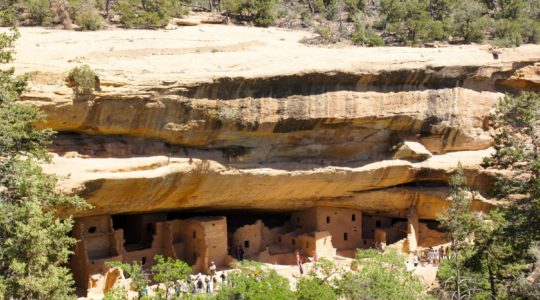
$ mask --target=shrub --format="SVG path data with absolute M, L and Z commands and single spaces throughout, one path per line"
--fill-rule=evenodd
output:
M 128 300 L 128 292 L 122 287 L 120 285 L 109 290 L 104 296 L 103 300 Z
M 276 20 L 276 4 L 275 0 L 224 0 L 223 5 L 227 14 L 228 14 L 238 21 L 244 21 L 253 22 L 254 26 L 265 27 L 269 26 Z
M 94 71 L 87 65 L 81 65 L 83 66 L 73 68 L 69 73 L 67 79 L 69 85 L 73 87 L 76 94 L 90 94 L 96 88 L 97 84 L 96 75 Z
M 131 279 L 131 287 L 135 290 L 141 295 L 145 288 L 150 282 L 148 275 L 140 263 L 136 261 L 131 264 L 125 263 L 118 261 L 109 261 L 105 264 L 110 267 L 117 267 L 121 269 L 126 277 L 126 278 Z
M 383 23 L 387 31 L 395 36 L 400 43 L 413 44 L 417 44 L 442 39 L 444 36 L 444 32 L 442 22 L 433 19 L 429 12 L 428 2 L 420 0 L 403 1 L 397 0 L 381 0 L 381 11 L 384 15 Z
M 179 1 L 171 0 L 147 0 L 143 1 L 139 0 L 119 0 L 115 6 L 115 10 L 120 16 L 120 21 L 126 28 L 136 28 L 153 29 L 165 27 L 168 23 L 171 17 L 180 16 L 186 12 Z
M 365 8 L 366 4 L 366 1 L 364 0 L 343 0 L 347 10 L 350 11 L 356 12 L 357 11 L 361 11 Z
M 522 33 L 522 29 L 520 24 L 516 21 L 505 19 L 501 19 L 496 22 L 495 27 L 495 33 L 496 43 L 500 46 L 508 47 L 509 46 L 518 46 L 523 42 Z
M 473 42 L 480 42 L 484 40 L 486 35 L 485 31 L 490 25 L 491 20 L 484 15 L 486 12 L 486 8 L 484 4 L 478 1 L 472 0 L 467 2 L 457 1 L 451 8 L 451 13 L 445 25 L 450 32 L 456 37 L 462 38 L 464 42 L 468 43 Z
M 50 13 L 50 7 L 49 0 L 24 0 L 19 3 L 20 8 L 26 13 L 26 17 L 24 21 L 28 22 L 29 25 L 38 25 L 47 26 L 52 24 L 52 21 Z
M 315 28 L 315 32 L 318 36 L 318 42 L 324 44 L 338 43 L 341 39 L 339 32 L 333 28 L 331 24 L 327 23 L 325 23 L 320 25 Z
M 83 4 L 78 8 L 77 13 L 75 19 L 75 23 L 83 30 L 97 30 L 102 28 L 104 24 L 104 20 L 93 2 L 88 2 Z
M 215 299 L 219 300 L 240 299 L 274 299 L 279 300 L 294 299 L 294 293 L 291 291 L 288 279 L 277 274 L 276 270 L 272 270 L 259 263 L 244 261 L 238 265 L 240 272 L 231 273 L 229 278 L 230 282 L 235 284 L 223 286 L 215 295 Z
M 312 3 L 313 9 L 315 13 L 321 13 L 325 11 L 326 7 L 325 2 L 322 0 L 314 0 L 310 3 Z
M 303 277 L 298 281 L 297 286 L 296 295 L 296 299 L 301 300 L 310 300 L 314 299 L 321 300 L 333 300 L 338 299 L 332 287 L 327 283 L 317 278 L 309 278 Z
M 365 250 L 357 250 L 355 261 L 358 260 L 359 270 L 357 271 L 346 272 L 334 281 L 335 282 L 340 299 L 408 299 L 415 300 L 428 298 L 425 294 L 423 285 L 418 278 L 406 271 L 405 262 L 405 257 L 400 253 L 394 250 L 381 253 L 373 249 Z
M 351 35 L 351 40 L 353 44 L 359 45 L 370 46 L 368 47 L 384 46 L 384 40 L 378 35 L 370 28 L 368 28 L 360 24 L 355 25 L 355 31 Z

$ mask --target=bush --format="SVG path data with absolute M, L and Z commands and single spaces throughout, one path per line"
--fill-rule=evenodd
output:
M 128 292 L 122 287 L 120 285 L 109 290 L 104 296 L 103 300 L 128 300 Z
M 315 27 L 315 33 L 318 35 L 314 38 L 304 38 L 299 42 L 307 44 L 331 44 L 339 42 L 341 39 L 341 34 L 336 29 L 332 27 L 332 24 L 326 22 Z
M 395 250 L 392 250 L 382 253 L 372 249 L 364 250 L 358 249 L 356 256 L 359 267 L 358 271 L 347 272 L 335 281 L 339 296 L 345 299 L 410 299 L 412 300 L 429 298 L 425 294 L 423 285 L 417 277 L 412 275 L 406 271 L 405 262 L 405 257 L 400 253 Z
M 81 65 L 83 66 L 73 68 L 69 73 L 67 79 L 69 85 L 74 88 L 75 94 L 91 94 L 94 89 L 96 88 L 97 84 L 96 75 L 94 71 L 87 65 Z
M 473 42 L 480 42 L 484 40 L 486 36 L 486 29 L 491 25 L 491 19 L 484 15 L 486 12 L 486 8 L 483 3 L 473 0 L 465 2 L 457 1 L 451 8 L 450 18 L 446 20 L 446 28 L 456 37 L 462 38 L 464 42 L 468 43 Z
M 290 288 L 288 279 L 277 274 L 276 270 L 271 270 L 259 263 L 244 261 L 238 267 L 241 271 L 230 274 L 229 281 L 235 284 L 224 286 L 215 294 L 215 299 L 219 300 L 242 299 L 272 299 L 281 300 L 294 299 L 294 294 Z
M 351 40 L 353 44 L 358 45 L 362 45 L 372 47 L 380 46 L 384 46 L 384 40 L 378 35 L 370 28 L 367 28 L 361 24 L 357 24 L 355 31 L 351 35 Z
M 296 293 L 296 299 L 301 300 L 310 300 L 314 299 L 321 300 L 331 300 L 338 299 L 333 289 L 330 285 L 325 282 L 321 282 L 321 280 L 317 278 L 309 278 L 303 277 L 298 281 Z
M 353 12 L 360 11 L 364 10 L 364 9 L 366 5 L 366 1 L 364 0 L 343 0 L 347 10 Z
M 120 21 L 126 28 L 136 28 L 153 29 L 165 27 L 168 23 L 171 17 L 181 16 L 187 12 L 184 9 L 179 1 L 171 0 L 119 0 L 115 6 L 115 10 L 120 16 Z
M 505 19 L 501 19 L 496 22 L 495 27 L 495 36 L 497 45 L 506 47 L 513 46 L 519 46 L 523 41 L 522 34 L 521 29 L 522 31 L 521 25 L 516 21 Z
M 50 13 L 50 7 L 49 0 L 24 0 L 19 3 L 19 7 L 26 13 L 26 17 L 24 21 L 28 22 L 28 25 L 36 25 L 47 26 L 52 24 L 52 21 Z
M 223 3 L 226 13 L 235 19 L 239 21 L 253 22 L 254 26 L 265 27 L 269 26 L 276 20 L 276 4 L 275 0 L 225 0 Z
M 384 15 L 383 23 L 387 31 L 395 36 L 400 43 L 413 44 L 413 45 L 441 39 L 444 37 L 443 23 L 436 20 L 429 14 L 429 9 L 428 2 L 420 0 L 403 1 L 397 0 L 381 0 L 381 11 Z
M 94 3 L 88 2 L 83 4 L 78 8 L 77 13 L 75 19 L 75 23 L 83 30 L 97 30 L 102 28 L 104 24 L 104 19 L 100 14 Z

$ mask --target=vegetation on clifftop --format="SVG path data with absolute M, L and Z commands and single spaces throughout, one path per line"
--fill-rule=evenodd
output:
M 540 43 L 540 0 L 380 0 L 376 1 L 354 0 L 213 0 L 206 1 L 194 0 L 5 0 L 0 2 L 0 24 L 9 25 L 13 24 L 50 26 L 60 24 L 69 29 L 73 21 L 83 30 L 97 30 L 103 27 L 106 22 L 111 25 L 119 24 L 127 28 L 140 28 L 153 29 L 165 27 L 173 17 L 179 17 L 186 14 L 191 10 L 202 11 L 211 11 L 225 16 L 233 22 L 265 27 L 276 26 L 300 29 L 311 29 L 317 37 L 303 41 L 307 43 L 335 43 L 341 41 L 349 41 L 354 44 L 368 46 L 395 45 L 422 45 L 433 42 L 468 43 L 477 43 L 489 40 L 499 46 L 515 46 L 525 43 Z

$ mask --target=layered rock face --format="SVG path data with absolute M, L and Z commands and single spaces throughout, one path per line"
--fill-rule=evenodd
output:
M 21 100 L 45 110 L 48 119 L 39 127 L 51 127 L 59 132 L 50 150 L 58 155 L 45 170 L 61 175 L 60 189 L 83 196 L 96 207 L 91 211 L 77 212 L 76 216 L 189 209 L 249 209 L 290 211 L 317 206 L 351 207 L 366 212 L 405 218 L 409 207 L 417 206 L 419 218 L 433 220 L 447 205 L 447 178 L 461 161 L 471 186 L 485 196 L 489 188 L 489 174 L 480 168 L 481 160 L 490 153 L 491 139 L 486 118 L 503 93 L 516 93 L 522 90 L 540 91 L 540 46 L 530 46 L 503 50 L 496 60 L 487 47 L 469 46 L 431 49 L 387 48 L 326 48 L 300 45 L 298 41 L 304 33 L 276 30 L 209 25 L 153 33 L 143 31 L 61 34 L 41 29 L 23 30 L 16 68 L 20 71 L 32 71 L 31 89 Z M 102 87 L 91 96 L 77 96 L 63 81 L 69 68 L 85 62 L 96 70 Z M 404 141 L 418 143 L 425 148 L 419 157 L 393 156 Z M 478 210 L 487 210 L 491 203 L 480 195 L 474 204 Z M 31 54 L 38 49 L 44 56 L 37 59 Z

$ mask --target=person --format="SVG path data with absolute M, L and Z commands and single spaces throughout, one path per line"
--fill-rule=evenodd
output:
M 206 287 L 206 293 L 211 293 L 213 289 L 212 284 L 212 282 L 209 276 L 205 276 L 205 279 L 204 279 Z
M 317 272 L 318 261 L 318 257 L 317 252 L 314 252 L 313 259 L 314 272 Z
M 203 281 L 198 274 L 196 281 L 196 288 L 197 294 L 202 292 L 200 291 L 203 291 Z
M 177 297 L 179 297 L 182 291 L 181 285 L 179 280 L 176 280 L 174 288 L 175 288 L 175 293 Z
M 149 294 L 149 290 L 147 286 L 145 286 L 145 288 L 143 290 L 143 296 L 148 296 Z
M 433 264 L 433 250 L 431 246 L 428 251 L 428 260 L 429 264 Z
M 242 261 L 243 261 L 244 257 L 244 250 L 242 246 L 240 244 L 239 249 L 239 260 Z
M 221 277 L 222 283 L 224 285 L 228 284 L 227 283 L 227 277 L 226 272 L 223 272 L 220 277 Z
M 444 259 L 444 247 L 441 246 L 439 249 L 438 256 L 439 254 L 439 262 Z
M 408 272 L 412 272 L 414 269 L 409 260 L 407 260 L 406 263 L 406 271 Z
M 212 276 L 213 289 L 215 290 L 216 289 L 218 285 L 218 281 L 217 276 Z
M 209 268 L 211 277 L 212 275 L 213 277 L 216 273 L 216 270 L 217 268 L 214 262 L 215 261 L 211 261 L 210 267 Z
M 296 251 L 296 255 L 297 265 L 299 269 L 300 275 L 303 275 L 303 269 L 299 253 L 300 252 Z
M 193 295 L 197 294 L 197 283 L 194 279 L 194 281 L 190 281 L 190 287 Z
M 234 248 L 234 255 L 235 259 L 240 260 L 240 245 L 236 245 Z

